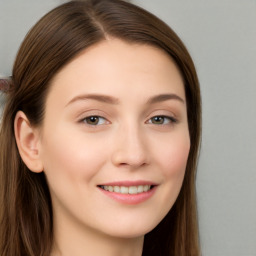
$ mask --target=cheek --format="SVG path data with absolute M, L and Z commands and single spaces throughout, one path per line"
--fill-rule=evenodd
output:
M 80 180 L 80 182 L 85 179 L 90 180 L 92 178 L 103 163 L 103 149 L 99 143 L 94 143 L 84 137 L 84 138 L 73 133 L 68 132 L 56 132 L 54 136 L 48 136 L 43 145 L 43 153 L 42 155 L 45 172 L 49 180 L 50 179 L 58 179 L 63 180 L 67 177 L 70 181 Z M 72 134 L 72 136 L 66 135 L 68 134 Z
M 186 169 L 188 156 L 190 149 L 190 142 L 189 138 L 185 136 L 186 137 L 177 137 L 170 143 L 166 144 L 165 150 L 162 151 L 161 159 L 162 161 L 162 172 L 164 179 L 164 185 L 162 188 L 162 196 L 161 200 L 165 208 L 162 210 L 166 213 L 171 209 L 179 194 L 181 189 Z
M 175 176 L 183 176 L 186 168 L 189 151 L 190 148 L 188 144 L 182 144 L 182 145 L 171 147 L 170 148 L 168 152 L 167 150 L 164 156 L 166 160 L 165 163 L 166 176 L 170 176 L 168 175 Z
M 186 167 L 189 153 L 190 149 L 190 141 L 189 136 L 185 134 L 185 136 L 176 136 L 169 140 L 166 140 L 165 144 L 160 148 L 158 150 L 158 156 L 159 162 L 162 166 L 163 173 L 166 178 L 171 177 L 179 176 L 183 177 Z

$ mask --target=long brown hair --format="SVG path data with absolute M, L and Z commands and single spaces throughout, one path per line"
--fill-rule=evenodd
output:
M 0 170 L 0 256 L 46 256 L 50 255 L 53 239 L 52 208 L 50 195 L 44 173 L 37 174 L 30 171 L 22 161 L 16 145 L 13 126 L 15 116 L 18 110 L 22 110 L 27 116 L 33 126 L 40 126 L 44 117 L 44 110 L 46 97 L 53 78 L 60 69 L 78 55 L 84 49 L 105 39 L 109 36 L 123 40 L 130 43 L 149 44 L 162 49 L 175 61 L 183 77 L 186 96 L 188 121 L 191 145 L 184 181 L 179 195 L 174 205 L 167 215 L 157 227 L 145 236 L 143 255 L 171 256 L 200 256 L 199 248 L 195 188 L 195 177 L 201 132 L 201 110 L 200 93 L 198 80 L 193 62 L 188 52 L 182 42 L 172 29 L 152 14 L 130 3 L 119 0 L 79 0 L 66 3 L 56 8 L 43 17 L 30 31 L 20 47 L 13 69 L 12 78 L 2 119 L 0 134 L 1 143 Z

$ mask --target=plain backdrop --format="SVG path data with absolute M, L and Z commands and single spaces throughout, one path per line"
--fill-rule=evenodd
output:
M 256 0 L 218 0 L 214 1 L 204 0 L 134 0 L 134 2 L 152 12 L 161 18 L 173 28 L 185 43 L 193 58 L 197 69 L 201 85 L 203 109 L 203 133 L 201 151 L 197 177 L 197 186 L 200 238 L 203 256 L 256 256 Z M 0 75 L 10 75 L 13 62 L 18 48 L 22 40 L 29 29 L 40 17 L 53 7 L 65 1 L 49 0 L 0 0 Z M 0 101 L 4 101 L 2 95 Z

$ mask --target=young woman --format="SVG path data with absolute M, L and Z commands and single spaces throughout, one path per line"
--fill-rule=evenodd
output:
M 29 32 L 21 46 L 14 65 L 1 125 L 0 188 L 0 256 L 7 256 L 88 256 L 151 256 L 199 256 L 199 249 L 195 192 L 195 171 L 200 140 L 201 120 L 200 92 L 196 72 L 189 54 L 180 39 L 167 25 L 145 10 L 120 0 L 90 0 L 69 2 L 58 7 L 43 17 Z

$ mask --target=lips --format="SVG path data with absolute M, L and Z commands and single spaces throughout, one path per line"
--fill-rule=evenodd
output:
M 116 201 L 126 204 L 138 204 L 143 202 L 149 199 L 154 193 L 156 191 L 157 185 L 147 181 L 135 181 L 137 182 L 129 181 L 121 181 L 123 182 L 118 182 L 102 184 L 97 186 L 103 194 L 115 200 Z
M 103 186 L 99 186 L 103 189 L 110 192 L 125 194 L 137 194 L 149 191 L 151 189 L 152 185 L 148 185 L 130 186 L 115 186 L 101 185 Z

